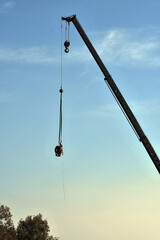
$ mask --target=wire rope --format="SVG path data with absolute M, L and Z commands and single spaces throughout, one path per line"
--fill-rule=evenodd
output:
M 62 99 L 63 101 L 62 96 L 63 91 L 62 87 L 63 73 L 63 48 L 62 50 L 63 42 L 63 27 L 62 18 L 61 20 L 61 68 L 60 85 L 60 108 L 59 125 L 59 144 L 62 144 Z M 64 172 L 64 164 L 63 153 L 63 149 L 62 152 L 61 158 L 62 164 L 62 186 L 63 192 L 64 202 L 66 198 L 65 193 L 65 189 Z M 66 30 L 65 32 L 65 39 L 66 37 Z
M 62 44 L 63 35 L 62 37 L 63 33 L 63 28 L 62 19 L 61 22 L 61 88 L 62 86 L 62 72 L 63 74 L 62 67 L 62 62 L 63 64 L 62 59 L 63 61 L 62 56 L 62 48 L 63 42 Z
M 63 28 L 62 19 L 61 22 L 61 68 L 60 73 L 61 71 L 60 76 L 60 109 L 59 124 L 59 138 L 58 140 L 59 144 L 62 143 L 62 94 L 63 92 L 62 87 L 63 71 L 63 59 L 62 55 L 63 57 L 62 48 L 62 43 L 63 35 L 62 37 L 63 33 Z
M 66 20 L 65 32 L 65 42 L 67 39 L 67 22 Z
M 119 106 L 122 112 L 126 118 L 131 127 L 135 134 L 138 139 L 139 141 L 140 139 L 140 138 L 133 125 L 125 112 L 120 103 L 113 91 L 107 81 L 106 79 L 105 81 L 112 94 Z
M 68 42 L 70 39 L 70 22 L 68 22 Z

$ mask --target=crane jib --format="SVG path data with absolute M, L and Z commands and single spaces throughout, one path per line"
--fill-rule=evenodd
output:
M 104 75 L 104 79 L 121 109 L 128 121 L 135 133 L 139 140 L 140 141 L 141 141 L 149 155 L 154 164 L 160 174 L 160 161 L 155 151 L 150 142 L 144 133 L 136 118 L 127 103 L 116 84 L 98 54 L 89 39 L 79 22 L 75 14 L 71 16 L 67 17 L 62 17 L 62 20 L 64 20 L 68 22 L 73 22 L 73 23 L 83 40 L 93 57 Z

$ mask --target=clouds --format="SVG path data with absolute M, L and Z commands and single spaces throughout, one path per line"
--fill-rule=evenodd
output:
M 156 67 L 160 66 L 160 53 L 159 34 L 160 36 L 159 31 L 156 30 L 153 34 L 155 35 L 153 35 L 147 34 L 148 29 L 137 29 L 133 30 L 127 29 L 114 29 L 116 30 L 111 30 L 105 33 L 103 37 L 101 42 L 98 44 L 98 48 L 101 55 L 102 56 L 104 56 L 105 60 L 109 61 L 110 62 L 116 62 L 116 64 L 124 65 L 126 64 L 130 66 L 133 65 L 139 66 L 139 64 L 142 65 L 146 64 L 151 67 Z
M 5 2 L 0 4 L 0 13 L 6 13 L 10 10 L 13 9 L 16 4 L 14 1 L 7 1 Z
M 102 58 L 104 62 L 107 62 L 116 65 L 128 67 L 138 66 L 156 67 L 160 67 L 160 42 L 159 44 L 160 31 L 159 29 L 147 28 L 142 29 L 112 29 L 108 31 L 104 32 L 97 32 L 92 34 L 94 39 L 93 44 L 99 54 Z M 71 57 L 80 61 L 88 61 L 92 58 L 88 51 L 85 47 L 81 47 L 81 49 L 74 50 Z
M 8 48 L 0 48 L 0 61 L 7 62 L 27 63 L 34 64 L 50 64 L 56 62 L 56 57 L 54 57 L 54 54 L 53 49 L 50 48 L 46 46 L 33 46 L 35 47 L 21 48 L 14 49 Z
M 143 100 L 145 99 L 137 101 L 135 100 L 130 102 L 129 104 L 134 113 L 137 116 L 151 117 L 156 115 L 159 111 L 160 110 L 160 106 L 158 100 L 152 99 L 154 100 Z M 96 117 L 116 119 L 118 118 L 116 117 L 121 115 L 121 112 L 119 106 L 115 103 L 107 103 L 109 104 L 102 105 L 96 109 L 92 110 L 86 113 L 87 116 L 92 118 L 98 116 Z
M 3 5 L 3 7 L 7 9 L 12 8 L 15 6 L 15 2 L 11 1 L 7 2 L 6 1 Z
M 114 65 L 122 66 L 131 68 L 134 67 L 146 67 L 155 68 L 160 66 L 160 44 L 159 40 L 160 36 L 160 30 L 152 28 L 146 28 L 142 29 L 112 29 L 108 31 L 102 32 L 97 32 L 92 34 L 93 44 L 104 62 Z M 60 53 L 52 46 L 45 45 L 41 46 L 34 46 L 12 49 L 14 48 L 4 48 L 0 47 L 0 61 L 6 61 L 22 63 L 43 64 L 51 64 L 59 62 L 60 58 Z M 71 50 L 67 57 L 64 54 L 64 61 L 69 63 L 77 61 L 82 62 L 87 62 L 89 63 L 92 59 L 92 57 L 85 45 L 84 45 L 77 48 L 71 45 Z M 14 6 L 13 2 L 6 2 L 6 7 L 10 8 Z

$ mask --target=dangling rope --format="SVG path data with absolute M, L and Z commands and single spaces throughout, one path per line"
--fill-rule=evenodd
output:
M 66 198 L 65 194 L 65 190 L 64 177 L 64 167 L 63 154 L 62 157 L 62 178 L 63 192 L 64 200 L 64 202 Z

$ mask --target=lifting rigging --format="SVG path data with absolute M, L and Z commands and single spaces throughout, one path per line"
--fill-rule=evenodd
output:
M 62 86 L 59 91 L 60 93 L 60 109 L 59 124 L 59 133 L 58 144 L 55 148 L 55 154 L 57 157 L 61 157 L 61 154 L 63 154 L 63 150 L 62 139 L 62 95 L 63 91 Z
M 69 30 L 70 22 L 74 22 L 73 23 L 83 40 L 101 70 L 104 75 L 104 79 L 114 97 L 121 109 L 128 121 L 135 133 L 139 140 L 144 146 L 155 166 L 158 172 L 160 173 L 160 161 L 155 151 L 146 135 L 144 133 L 142 129 L 134 115 L 127 103 L 116 84 L 96 51 L 86 34 L 79 22 L 75 14 L 71 16 L 67 17 L 62 17 L 62 20 L 66 21 L 66 35 L 64 44 L 65 48 L 65 52 L 68 53 L 70 44 L 69 37 Z M 67 28 L 68 30 L 68 40 L 67 37 Z M 60 146 L 60 141 L 59 144 Z
M 61 86 L 59 91 L 60 93 L 60 107 L 59 124 L 59 131 L 58 144 L 55 148 L 55 155 L 58 157 L 62 157 L 60 156 L 64 154 L 63 153 L 62 136 L 62 95 L 63 91 L 62 84 L 62 31 L 63 33 L 62 24 L 62 20 L 61 23 Z M 65 48 L 65 52 L 68 53 L 69 51 L 68 47 L 69 47 L 70 44 L 69 39 L 69 26 L 70 24 L 66 22 L 65 35 L 65 42 L 64 44 Z M 67 33 L 68 30 L 68 35 Z

